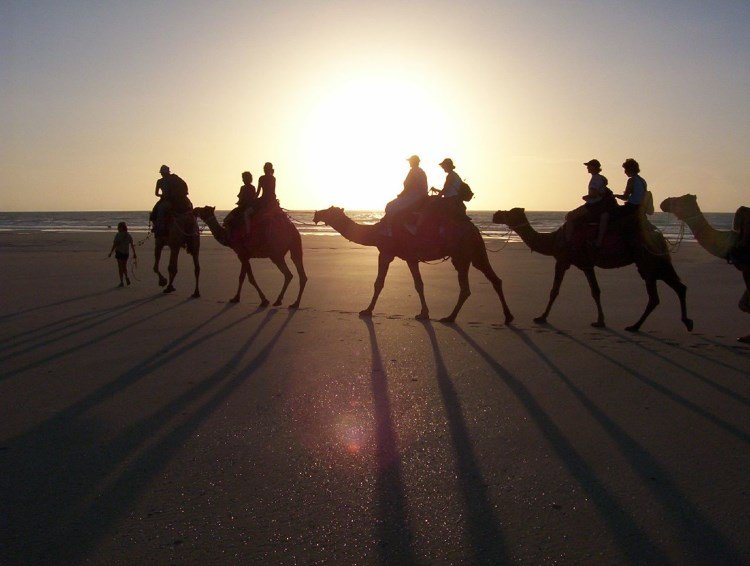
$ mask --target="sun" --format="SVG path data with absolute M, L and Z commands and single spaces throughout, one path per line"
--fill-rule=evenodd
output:
M 315 199 L 321 206 L 333 204 L 351 209 L 382 209 L 402 188 L 402 182 L 408 170 L 407 157 L 413 154 L 419 155 L 432 184 L 442 184 L 442 177 L 438 178 L 437 163 L 455 138 L 453 126 L 447 117 L 451 114 L 444 111 L 424 86 L 400 77 L 379 75 L 351 80 L 322 96 L 310 117 L 300 141 L 304 146 L 303 163 L 316 194 Z M 430 167 L 435 168 L 435 175 L 430 175 Z

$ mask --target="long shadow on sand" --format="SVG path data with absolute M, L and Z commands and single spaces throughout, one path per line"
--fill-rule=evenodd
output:
M 642 343 L 611 329 L 607 329 L 608 333 L 621 339 L 627 340 L 632 344 L 658 359 L 677 368 L 683 372 L 689 375 L 708 386 L 722 393 L 743 404 L 750 406 L 750 397 L 746 396 L 719 383 L 691 369 L 689 362 L 684 363 L 680 363 L 658 352 L 644 346 Z M 647 339 L 660 344 L 666 345 L 674 349 L 705 360 L 718 366 L 723 367 L 737 373 L 747 375 L 750 368 L 744 370 L 724 363 L 701 354 L 687 350 L 683 347 L 675 345 L 669 341 L 664 340 L 645 334 L 638 334 L 639 338 Z
M 65 304 L 104 295 L 116 292 L 116 289 L 108 289 L 106 290 L 100 291 L 62 300 L 57 302 L 33 307 L 0 316 L 0 321 L 4 321 L 18 316 L 37 311 L 55 307 Z
M 65 356 L 73 354 L 92 345 L 122 333 L 152 319 L 162 316 L 164 312 L 175 309 L 191 300 L 187 299 L 180 303 L 177 303 L 122 326 L 88 340 L 81 340 L 75 345 L 44 357 L 6 372 L 0 373 L 0 381 L 4 380 L 19 374 L 48 363 Z M 103 323 L 116 318 L 153 300 L 157 300 L 158 296 L 143 301 L 108 318 L 92 324 L 73 333 L 45 343 L 41 343 L 25 349 L 24 352 L 28 352 L 45 345 L 91 329 Z M 7 355 L 5 359 L 14 357 L 17 353 Z
M 629 375 L 651 387 L 671 400 L 680 404 L 704 418 L 710 422 L 746 443 L 750 445 L 750 435 L 744 431 L 714 415 L 696 403 L 680 395 L 667 387 L 648 377 L 636 372 L 626 364 L 608 355 L 566 332 L 558 329 L 552 325 L 547 324 L 549 328 L 555 330 L 558 335 L 563 336 L 587 350 L 608 361 L 622 370 Z
M 377 520 L 378 550 L 380 561 L 385 564 L 401 563 L 411 564 L 416 562 L 412 547 L 412 537 L 407 511 L 402 477 L 401 462 L 388 389 L 388 377 L 384 368 L 375 330 L 371 318 L 363 318 L 370 338 L 371 354 L 371 382 L 373 395 L 376 439 L 377 445 L 376 449 L 377 477 L 376 486 L 378 498 Z
M 132 423 L 102 446 L 97 423 L 76 419 L 59 422 L 60 431 L 55 439 L 34 437 L 26 439 L 33 448 L 26 454 L 13 451 L 12 458 L 3 458 L 3 486 L 11 489 L 12 496 L 5 502 L 4 525 L 8 543 L 4 552 L 13 561 L 29 563 L 80 563 L 129 510 L 133 502 L 193 435 L 200 424 L 225 403 L 228 397 L 263 365 L 294 315 L 292 310 L 263 348 L 244 367 L 237 366 L 278 310 L 267 313 L 254 332 L 230 358 L 208 376 L 141 420 Z M 65 439 L 74 439 L 77 450 L 69 451 Z M 95 449 L 82 449 L 88 445 Z
M 488 489 L 473 449 L 473 444 L 463 414 L 460 401 L 443 359 L 431 321 L 421 321 L 430 342 L 435 360 L 436 379 L 446 413 L 457 465 L 458 477 L 466 509 L 468 522 L 467 533 L 474 552 L 474 558 L 477 563 L 511 563 L 488 493 Z
M 516 335 L 567 387 L 594 419 L 618 445 L 623 456 L 629 461 L 631 468 L 641 479 L 643 484 L 663 506 L 671 520 L 676 526 L 681 546 L 689 551 L 697 563 L 741 564 L 740 557 L 733 545 L 721 534 L 690 500 L 681 493 L 676 482 L 665 468 L 642 446 L 591 400 L 521 329 L 510 328 Z
M 10 352 L 0 357 L 0 363 L 59 341 L 68 339 L 76 334 L 90 330 L 117 318 L 130 311 L 135 310 L 157 299 L 157 296 L 144 299 L 138 299 L 125 304 L 99 311 L 80 314 L 45 326 L 50 327 L 65 324 L 59 328 L 50 328 L 45 332 L 34 336 L 32 335 L 46 327 L 29 330 L 22 334 L 27 337 L 20 340 L 16 340 L 23 335 L 18 334 L 4 342 L 3 349 L 14 349 L 25 344 L 31 344 L 24 348 Z M 44 338 L 59 333 L 57 337 L 45 340 Z M 78 322 L 69 322 L 74 318 L 78 318 Z
M 577 451 L 527 388 L 522 381 L 507 370 L 459 327 L 450 326 L 488 365 L 516 396 L 526 409 L 530 417 L 544 435 L 562 463 L 577 481 L 596 507 L 600 515 L 608 526 L 610 534 L 627 561 L 632 564 L 668 564 L 668 558 L 631 515 L 624 508 L 596 476 L 593 469 Z
M 228 305 L 205 320 L 196 323 L 188 330 L 159 349 L 159 351 L 116 377 L 41 423 L 23 436 L 37 434 L 44 437 L 57 429 L 56 421 L 65 421 L 82 416 L 88 411 L 105 402 L 127 388 L 135 384 L 160 368 L 208 340 L 217 336 L 244 322 L 263 311 L 259 308 L 247 315 L 214 331 L 204 334 L 197 338 L 184 344 L 190 337 L 206 327 L 229 311 L 232 307 Z
M 57 332 L 64 332 L 74 326 L 84 324 L 99 317 L 112 313 L 126 309 L 134 304 L 145 303 L 154 299 L 152 298 L 145 299 L 139 298 L 121 304 L 112 306 L 102 309 L 91 310 L 77 313 L 57 320 L 46 322 L 45 324 L 20 332 L 14 332 L 12 336 L 0 340 L 0 347 L 5 348 L 17 348 L 23 344 L 37 340 Z

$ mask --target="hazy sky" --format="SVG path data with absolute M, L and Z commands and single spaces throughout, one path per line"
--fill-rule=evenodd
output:
M 266 160 L 274 163 L 281 206 L 308 209 L 337 205 L 352 208 L 380 208 L 400 190 L 410 154 L 420 154 L 431 185 L 442 186 L 444 175 L 436 163 L 449 156 L 476 193 L 470 209 L 494 209 L 523 206 L 531 210 L 563 210 L 577 207 L 589 179 L 582 162 L 596 156 L 616 193 L 626 184 L 620 163 L 629 156 L 638 159 L 656 199 L 693 192 L 705 211 L 730 211 L 750 203 L 750 1 L 482 1 L 388 1 L 156 2 L 0 1 L 0 210 L 139 210 L 151 208 L 159 166 L 164 162 L 188 182 L 193 204 L 232 208 L 245 169 L 258 176 Z

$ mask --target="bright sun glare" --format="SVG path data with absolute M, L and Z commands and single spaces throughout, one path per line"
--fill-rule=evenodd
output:
M 348 82 L 336 90 L 322 96 L 315 112 L 310 116 L 305 135 L 301 136 L 305 154 L 306 170 L 313 181 L 311 185 L 326 201 L 320 205 L 333 204 L 351 209 L 381 208 L 402 189 L 402 182 L 408 170 L 407 157 L 415 153 L 419 155 L 432 184 L 442 183 L 430 170 L 446 150 L 448 142 L 454 137 L 452 125 L 446 118 L 450 113 L 441 110 L 427 91 L 418 84 L 392 77 L 377 77 Z

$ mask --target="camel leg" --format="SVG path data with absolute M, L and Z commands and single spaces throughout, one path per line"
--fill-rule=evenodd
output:
M 409 268 L 413 277 L 414 285 L 419 297 L 421 305 L 421 312 L 414 317 L 418 320 L 429 320 L 429 314 L 424 293 L 424 284 L 421 275 L 418 261 L 411 260 L 406 262 Z
M 454 322 L 457 315 L 465 302 L 471 294 L 469 285 L 468 274 L 470 263 L 468 259 L 456 259 L 454 258 L 452 262 L 458 273 L 458 278 L 460 289 L 457 303 L 449 316 L 440 319 L 440 322 L 450 323 Z
M 200 296 L 199 286 L 200 266 L 199 261 L 199 257 L 196 252 L 192 257 L 194 265 L 195 287 L 194 292 L 191 298 L 199 298 Z
M 687 316 L 686 295 L 687 288 L 681 281 L 676 272 L 672 269 L 668 277 L 662 278 L 664 282 L 676 292 L 680 303 L 681 315 L 681 319 L 688 331 L 692 331 L 694 325 L 692 320 Z
M 505 299 L 502 287 L 502 281 L 495 273 L 490 264 L 488 259 L 485 257 L 473 262 L 474 267 L 484 274 L 487 279 L 491 282 L 501 302 L 505 318 L 505 324 L 510 325 L 514 318 L 512 315 Z
M 657 307 L 660 302 L 656 283 L 656 279 L 651 278 L 646 280 L 646 287 L 649 299 L 645 310 L 639 320 L 634 324 L 624 329 L 630 332 L 637 332 L 643 323 L 653 310 Z
M 546 323 L 549 314 L 553 304 L 559 294 L 560 288 L 566 272 L 570 265 L 571 264 L 557 260 L 555 266 L 555 273 L 553 285 L 551 289 L 548 303 L 544 312 L 541 316 L 535 318 L 533 322 L 540 323 Z
M 168 268 L 169 280 L 167 286 L 163 292 L 168 293 L 174 292 L 176 290 L 173 285 L 173 283 L 177 273 L 177 267 L 179 252 L 180 248 L 170 246 L 170 256 Z
M 246 267 L 246 260 L 240 259 L 241 269 L 238 280 L 238 287 L 235 296 L 228 301 L 231 303 L 239 303 L 240 301 L 241 292 L 247 272 Z
M 164 244 L 157 240 L 155 243 L 154 254 L 155 260 L 153 270 L 158 276 L 158 283 L 160 287 L 164 287 L 167 283 L 166 277 L 160 272 L 159 265 L 161 257 Z
M 242 276 L 246 274 L 248 282 L 255 288 L 258 293 L 261 302 L 259 306 L 262 307 L 268 306 L 269 302 L 259 286 L 255 278 L 249 261 L 247 259 L 241 260 L 243 267 L 243 272 L 240 277 L 240 281 L 238 289 L 237 302 L 239 301 L 239 294 L 243 281 Z
M 593 267 L 583 270 L 589 284 L 592 296 L 595 302 L 597 309 L 597 321 L 590 325 L 596 328 L 604 328 L 605 326 L 603 310 L 601 304 L 601 291 Z
M 273 262 L 282 273 L 284 277 L 284 282 L 281 290 L 276 300 L 273 304 L 273 306 L 281 306 L 284 295 L 290 283 L 293 278 L 293 275 L 289 269 L 287 265 L 283 255 L 275 258 L 271 258 Z
M 291 259 L 295 266 L 298 274 L 299 282 L 299 290 L 297 298 L 295 302 L 289 305 L 289 309 L 295 309 L 299 307 L 302 295 L 307 282 L 307 277 L 304 268 L 301 241 L 291 247 L 290 252 Z
M 394 256 L 380 252 L 378 259 L 378 274 L 374 284 L 374 293 L 371 301 L 368 307 L 358 313 L 362 317 L 368 317 L 372 316 L 372 313 L 378 298 L 384 286 L 384 282 L 390 265 L 394 258 Z
M 739 309 L 744 312 L 750 313 L 750 267 L 745 267 L 742 271 L 743 277 L 746 287 L 746 289 L 741 298 L 738 304 Z
M 750 268 L 747 267 L 742 270 L 744 280 L 746 285 L 746 289 L 742 296 L 741 300 L 739 302 L 739 308 L 744 312 L 750 313 Z M 750 344 L 750 334 L 740 337 L 737 340 L 742 343 L 746 343 Z

